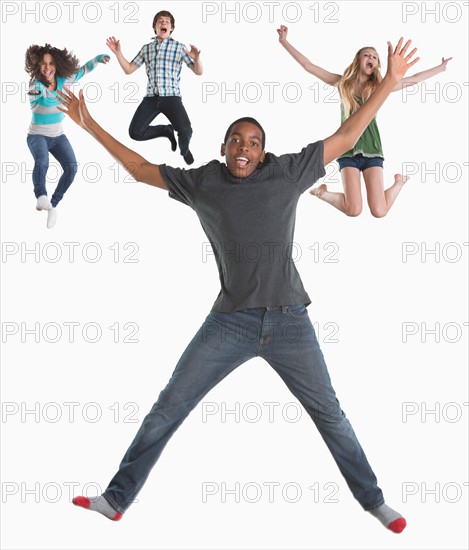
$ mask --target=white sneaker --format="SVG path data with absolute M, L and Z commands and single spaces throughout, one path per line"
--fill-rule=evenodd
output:
M 57 212 L 55 207 L 51 207 L 48 211 L 47 226 L 47 228 L 53 228 L 56 222 L 57 218 Z
M 45 210 L 49 210 L 53 207 L 52 206 L 47 196 L 48 195 L 42 195 L 37 198 L 36 210 L 40 211 Z

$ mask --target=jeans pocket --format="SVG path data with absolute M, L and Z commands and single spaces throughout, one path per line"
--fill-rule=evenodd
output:
M 292 305 L 288 306 L 287 315 L 295 319 L 301 320 L 307 317 L 307 313 L 306 306 L 303 304 L 295 304 L 297 305 Z

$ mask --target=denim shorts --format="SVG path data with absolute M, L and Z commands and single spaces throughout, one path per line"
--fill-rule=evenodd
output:
M 359 171 L 363 171 L 368 168 L 375 167 L 383 167 L 383 157 L 366 157 L 361 154 L 357 154 L 352 157 L 342 157 L 337 159 L 339 166 L 340 170 L 347 167 L 357 168 Z

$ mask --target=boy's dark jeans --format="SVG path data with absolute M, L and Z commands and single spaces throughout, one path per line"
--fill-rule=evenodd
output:
M 143 141 L 153 139 L 159 137 L 169 137 L 169 130 L 167 125 L 158 125 L 150 126 L 151 122 L 161 113 L 166 116 L 177 133 L 178 137 L 179 148 L 182 156 L 186 154 L 189 149 L 189 144 L 192 134 L 191 124 L 180 96 L 154 96 L 152 97 L 144 97 L 133 117 L 129 129 L 129 134 L 132 139 L 139 141 Z

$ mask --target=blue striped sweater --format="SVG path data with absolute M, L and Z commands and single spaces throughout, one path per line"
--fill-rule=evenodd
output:
M 29 129 L 29 134 L 37 134 L 55 137 L 63 134 L 62 122 L 65 116 L 57 107 L 61 105 L 57 98 L 57 93 L 48 89 L 39 80 L 34 80 L 29 87 L 28 95 L 32 112 L 32 120 Z M 57 86 L 57 90 L 62 91 L 64 85 L 69 87 L 96 68 L 98 63 L 102 63 L 103 58 L 110 56 L 103 54 L 95 57 L 80 68 L 78 72 L 68 77 L 56 76 Z

